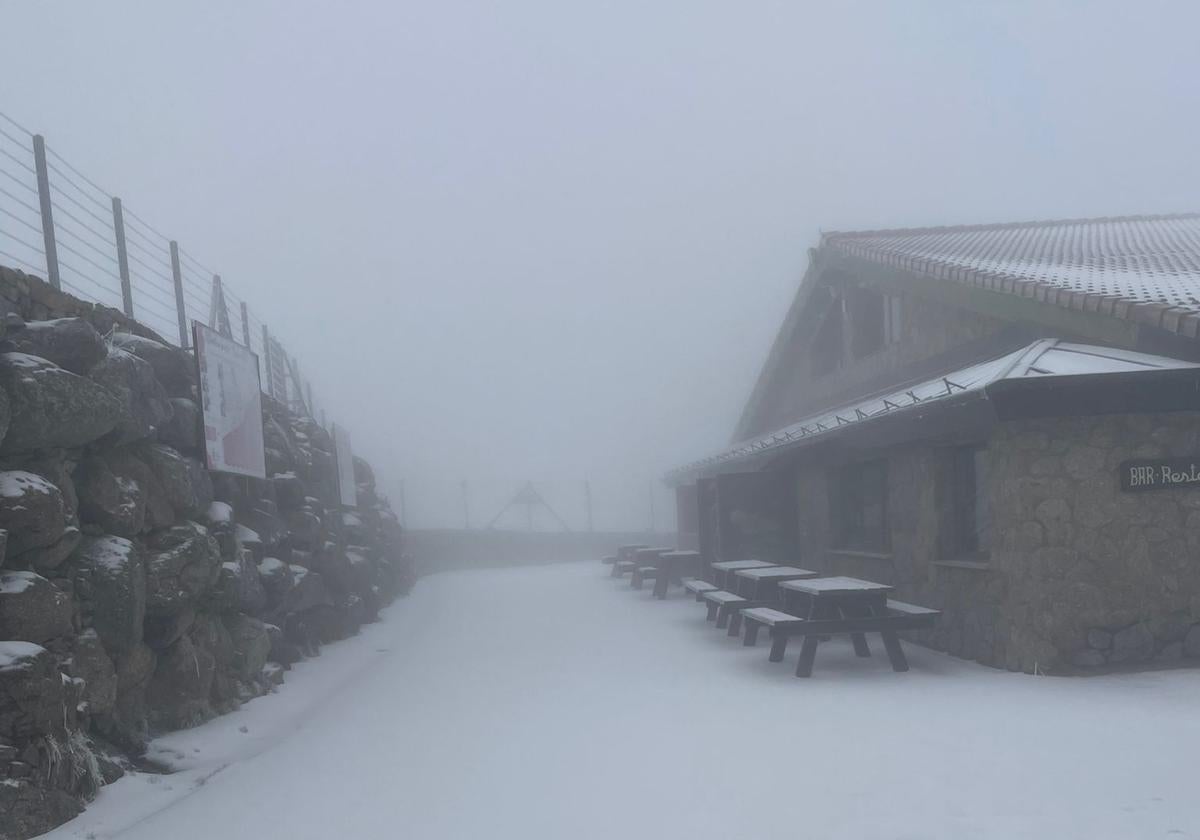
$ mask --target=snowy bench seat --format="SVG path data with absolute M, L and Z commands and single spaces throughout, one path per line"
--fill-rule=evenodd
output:
M 684 581 L 684 588 L 689 592 L 693 593 L 698 602 L 702 601 L 704 593 L 718 590 L 715 585 L 699 578 L 693 578 Z
M 827 612 L 819 617 L 806 619 L 768 606 L 751 606 L 740 611 L 745 627 L 745 646 L 755 646 L 759 630 L 766 628 L 773 639 L 769 661 L 783 661 L 788 640 L 793 636 L 804 636 L 804 645 L 796 674 L 805 677 L 810 675 L 819 637 L 835 634 L 850 634 L 854 640 L 856 653 L 861 656 L 870 656 L 863 634 L 879 632 L 894 671 L 908 671 L 908 664 L 897 635 L 899 631 L 927 628 L 933 625 L 940 615 L 940 611 L 889 599 L 884 611 L 871 614 L 849 614 L 845 611 Z
M 716 621 L 717 628 L 726 628 L 731 615 L 744 608 L 759 605 L 741 596 L 731 592 L 715 589 L 701 593 L 702 598 L 707 604 L 707 620 Z
M 628 573 L 632 573 L 638 566 L 638 562 L 631 560 L 618 560 L 614 565 L 612 575 L 618 577 Z
M 634 568 L 631 578 L 631 588 L 637 589 L 641 589 L 643 581 L 649 579 L 657 579 L 659 572 L 656 566 L 648 565 L 639 565 Z
M 610 555 L 602 558 L 602 563 L 606 565 L 612 565 L 616 563 L 618 559 L 615 555 Z

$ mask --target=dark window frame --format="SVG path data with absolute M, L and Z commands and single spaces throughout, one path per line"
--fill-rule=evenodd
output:
M 947 448 L 944 453 L 942 486 L 940 490 L 942 560 L 986 561 L 990 555 L 991 543 L 991 499 L 988 455 L 986 445 L 972 444 Z

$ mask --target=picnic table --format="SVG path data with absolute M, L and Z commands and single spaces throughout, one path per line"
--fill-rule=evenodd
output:
M 634 559 L 634 554 L 640 549 L 647 548 L 646 544 L 627 544 L 618 546 L 617 552 L 611 573 L 612 576 L 620 576 L 626 571 L 632 571 L 633 567 L 631 564 Z
M 723 589 L 727 588 L 727 575 L 743 569 L 772 567 L 776 564 L 758 560 L 741 560 L 739 561 L 720 561 L 712 563 L 710 567 L 714 584 Z
M 663 554 L 673 551 L 673 547 L 665 546 L 657 547 L 640 547 L 634 553 L 634 564 L 631 582 L 631 588 L 640 589 L 643 581 L 647 578 L 657 579 L 659 575 L 657 564 L 658 558 Z
M 737 636 L 740 631 L 742 623 L 742 611 L 750 608 L 771 606 L 780 603 L 779 585 L 789 581 L 816 578 L 819 573 L 793 566 L 766 566 L 735 569 L 729 590 L 738 597 L 739 601 L 731 601 L 726 606 L 728 635 Z M 718 627 L 722 626 L 720 619 L 723 616 L 718 615 Z
M 690 550 L 675 550 L 661 553 L 651 563 L 658 568 L 653 595 L 659 599 L 667 598 L 669 583 L 674 582 L 681 582 L 683 571 L 689 569 L 698 571 L 701 563 L 701 555 L 698 551 Z
M 879 632 L 894 671 L 906 671 L 908 665 L 897 634 L 898 630 L 930 626 L 941 613 L 937 611 L 887 599 L 893 586 L 849 577 L 832 577 L 789 580 L 778 584 L 784 609 L 754 608 L 743 610 L 743 617 L 746 624 L 746 645 L 753 645 L 759 627 L 770 627 L 773 640 L 770 661 L 782 661 L 788 639 L 791 635 L 802 635 L 804 639 L 796 675 L 802 677 L 810 676 L 821 634 L 849 633 L 857 656 L 871 656 L 865 633 Z
M 738 569 L 734 571 L 734 591 L 738 594 L 754 600 L 769 600 L 776 592 L 777 586 L 788 581 L 819 577 L 817 572 L 792 566 L 765 566 Z

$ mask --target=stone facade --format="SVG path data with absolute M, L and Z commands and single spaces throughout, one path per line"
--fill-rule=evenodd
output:
M 870 456 L 887 458 L 890 547 L 877 553 L 839 550 L 831 542 L 828 479 L 829 465 L 811 464 L 797 468 L 800 563 L 817 571 L 861 577 L 896 585 L 898 598 L 943 610 L 942 621 L 916 639 L 934 648 L 1008 670 L 1051 673 L 1200 656 L 1200 490 L 1172 489 L 1140 493 L 1121 492 L 1117 466 L 1128 459 L 1195 455 L 1200 449 L 1200 413 L 1041 419 L 998 423 L 985 446 L 993 544 L 985 557 L 947 557 L 941 541 L 945 509 L 939 466 L 946 449 L 931 445 L 904 446 Z

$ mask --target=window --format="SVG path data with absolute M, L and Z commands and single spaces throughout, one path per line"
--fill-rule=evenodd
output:
M 943 528 L 943 559 L 961 559 L 965 557 L 986 555 L 990 547 L 990 510 L 988 486 L 988 467 L 985 449 L 974 445 L 949 449 L 942 492 Z
M 868 551 L 885 551 L 891 546 L 887 514 L 887 460 L 875 460 L 844 466 L 830 474 L 830 503 L 833 544 L 838 548 Z

